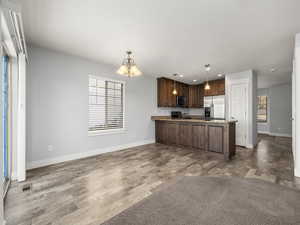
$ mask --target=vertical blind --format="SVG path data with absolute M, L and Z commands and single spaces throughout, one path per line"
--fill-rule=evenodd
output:
M 99 78 L 90 75 L 89 80 L 89 131 L 96 131 L 105 130 L 120 129 L 124 127 L 124 98 L 123 100 L 124 92 L 124 85 L 122 82 L 114 81 L 107 80 L 99 77 Z

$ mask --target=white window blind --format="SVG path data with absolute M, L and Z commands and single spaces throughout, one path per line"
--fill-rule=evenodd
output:
M 119 81 L 113 81 L 93 76 L 89 76 L 89 122 L 88 120 L 89 131 L 94 131 L 113 130 L 120 129 L 124 128 L 124 83 Z

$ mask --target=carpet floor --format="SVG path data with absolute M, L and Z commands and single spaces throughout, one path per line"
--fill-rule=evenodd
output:
M 300 225 L 300 192 L 296 190 L 259 180 L 253 179 L 218 177 L 183 177 L 164 186 L 147 198 L 131 207 L 109 220 L 103 223 L 103 225 L 278 225 Z

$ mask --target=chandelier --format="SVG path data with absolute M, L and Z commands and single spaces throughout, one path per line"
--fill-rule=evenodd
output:
M 121 66 L 120 67 L 117 71 L 118 74 L 130 77 L 138 76 L 142 75 L 142 73 L 138 68 L 136 65 L 132 56 L 132 52 L 131 51 L 127 51 L 126 54 L 127 54 L 123 61 Z

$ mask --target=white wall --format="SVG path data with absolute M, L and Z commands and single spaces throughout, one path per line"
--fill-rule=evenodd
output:
M 269 89 L 270 99 L 270 134 L 275 134 L 287 136 L 291 136 L 292 134 L 292 123 L 291 119 L 292 115 L 292 89 L 291 84 L 283 84 L 285 85 L 280 85 L 272 87 Z
M 295 106 L 294 104 L 295 110 L 295 129 L 296 127 L 295 136 L 295 146 L 294 165 L 295 167 L 294 172 L 295 176 L 300 177 L 300 87 L 300 37 L 300 33 L 296 35 L 295 44 L 295 71 Z
M 154 142 L 154 122 L 150 120 L 152 115 L 157 111 L 156 86 L 156 79 L 149 76 L 143 76 L 129 79 L 115 74 L 117 68 L 96 62 L 92 62 L 84 59 L 37 47 L 29 46 L 29 63 L 27 67 L 27 161 L 28 167 L 35 167 L 69 159 L 87 156 L 117 149 L 121 146 L 129 146 L 147 143 Z M 126 81 L 125 100 L 125 120 L 126 132 L 115 134 L 88 137 L 88 75 L 90 74 L 117 79 Z M 53 151 L 48 151 L 48 145 L 53 145 Z
M 256 115 L 257 107 L 256 109 L 257 91 L 257 75 L 251 70 L 226 75 L 225 79 L 226 107 L 226 117 L 229 121 L 229 111 L 228 113 L 229 106 L 229 102 L 230 86 L 232 82 L 235 82 L 241 80 L 241 81 L 245 81 L 248 85 L 248 102 L 247 133 L 246 147 L 252 148 L 256 145 L 257 141 L 257 128 Z

